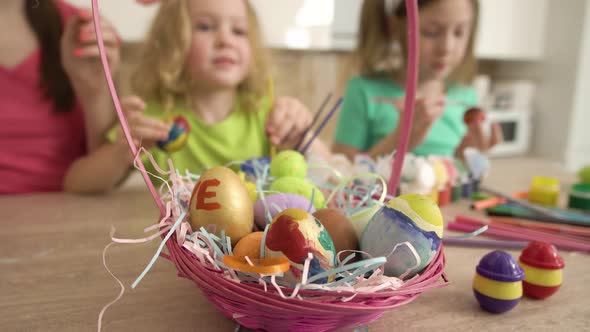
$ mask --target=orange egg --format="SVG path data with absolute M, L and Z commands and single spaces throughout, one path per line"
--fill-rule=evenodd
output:
M 324 226 L 328 232 L 334 243 L 336 251 L 337 252 L 344 250 L 357 250 L 359 246 L 359 242 L 353 226 L 350 220 L 345 215 L 335 208 L 325 208 L 316 211 L 313 214 Z M 344 254 L 341 258 L 348 256 Z
M 219 166 L 210 169 L 204 172 L 195 186 L 192 193 L 190 204 L 190 222 L 193 230 L 197 230 L 201 227 L 206 227 L 209 225 L 217 225 L 215 234 L 219 236 L 222 230 L 225 230 L 225 234 L 231 238 L 232 244 L 236 244 L 239 240 L 252 231 L 253 225 L 253 205 L 251 201 L 247 190 L 238 175 L 228 168 Z
M 260 254 L 261 244 L 264 232 L 253 232 L 243 237 L 237 244 L 233 249 L 233 255 L 242 257 L 247 256 L 252 259 L 256 259 L 260 258 Z

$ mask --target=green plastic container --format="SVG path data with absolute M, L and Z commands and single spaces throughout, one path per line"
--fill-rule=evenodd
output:
M 586 211 L 590 211 L 590 184 L 580 183 L 572 186 L 571 190 L 569 194 L 569 200 L 568 204 L 569 208 L 582 210 Z

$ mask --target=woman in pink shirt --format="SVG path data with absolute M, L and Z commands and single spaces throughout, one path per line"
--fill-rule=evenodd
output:
M 9 0 L 0 3 L 0 194 L 15 193 L 65 191 L 83 192 L 92 190 L 85 187 L 85 178 L 99 176 L 87 162 L 89 156 L 102 153 L 111 149 L 128 149 L 124 144 L 103 144 L 105 131 L 113 125 L 115 116 L 99 56 L 90 10 L 80 10 L 60 0 Z M 103 19 L 102 29 L 111 68 L 117 68 L 119 61 L 119 40 L 113 27 Z

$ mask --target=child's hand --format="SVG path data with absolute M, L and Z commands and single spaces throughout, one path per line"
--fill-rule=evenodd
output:
M 434 122 L 440 118 L 444 112 L 445 108 L 445 96 L 441 94 L 433 94 L 435 95 L 426 96 L 416 100 L 410 137 L 409 144 L 410 149 L 422 143 L 422 142 L 426 137 Z M 378 98 L 375 102 L 388 103 L 393 104 L 398 112 L 402 113 L 405 108 L 405 99 L 403 98 L 394 99 L 384 98 Z M 399 135 L 399 125 L 398 127 L 396 133 Z M 401 115 L 400 117 L 400 124 L 401 122 Z
M 145 103 L 138 96 L 130 96 L 122 99 L 121 104 L 122 109 L 127 119 L 128 125 L 135 143 L 138 148 L 140 144 L 147 149 L 152 148 L 157 141 L 168 139 L 170 127 L 171 126 L 157 119 L 147 116 L 142 113 L 145 108 Z M 117 134 L 119 140 L 124 139 L 122 128 L 119 127 Z
M 497 144 L 503 141 L 503 135 L 501 127 L 498 123 L 493 123 L 491 129 L 491 135 L 485 135 L 483 126 L 485 123 L 474 121 L 468 125 L 468 131 L 459 145 L 456 150 L 456 156 L 462 159 L 464 150 L 469 147 L 471 147 L 483 152 L 487 151 Z
M 104 72 L 100 58 L 94 24 L 90 10 L 81 9 L 78 15 L 69 19 L 64 28 L 64 32 L 61 41 L 61 54 L 63 66 L 75 89 L 78 94 L 82 94 L 81 98 L 91 98 L 100 92 L 107 93 L 107 86 L 104 79 Z M 108 61 L 111 72 L 115 72 L 119 64 L 120 54 L 120 39 L 113 25 L 106 18 L 101 17 L 101 29 Z
M 294 148 L 312 121 L 312 117 L 308 109 L 297 99 L 290 97 L 279 97 L 276 100 L 266 122 L 265 129 L 271 143 L 282 149 L 290 149 Z
M 416 101 L 414 116 L 409 143 L 410 147 L 414 147 L 422 143 L 428 134 L 433 124 L 443 115 L 445 108 L 445 95 L 436 95 L 422 98 Z

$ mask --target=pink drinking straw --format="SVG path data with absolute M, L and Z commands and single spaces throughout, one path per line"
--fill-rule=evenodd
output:
M 126 117 L 122 111 L 119 99 L 112 78 L 105 50 L 100 23 L 100 16 L 98 6 L 98 0 L 92 0 L 93 19 L 96 33 L 100 56 L 110 93 L 114 103 L 118 117 L 122 127 L 125 137 L 134 156 L 137 156 L 138 152 L 130 133 Z M 165 209 L 159 196 L 149 177 L 149 176 L 141 160 L 138 164 L 140 172 L 156 204 L 160 210 L 163 216 L 165 213 Z
M 408 147 L 410 132 L 412 127 L 413 113 L 415 107 L 415 103 L 418 74 L 418 41 L 419 43 L 418 28 L 419 24 L 417 2 L 416 0 L 405 0 L 408 23 L 408 59 L 405 104 L 404 112 L 402 112 L 401 119 L 400 133 L 388 187 L 388 194 L 392 196 L 396 196 L 401 174 L 403 162 Z

